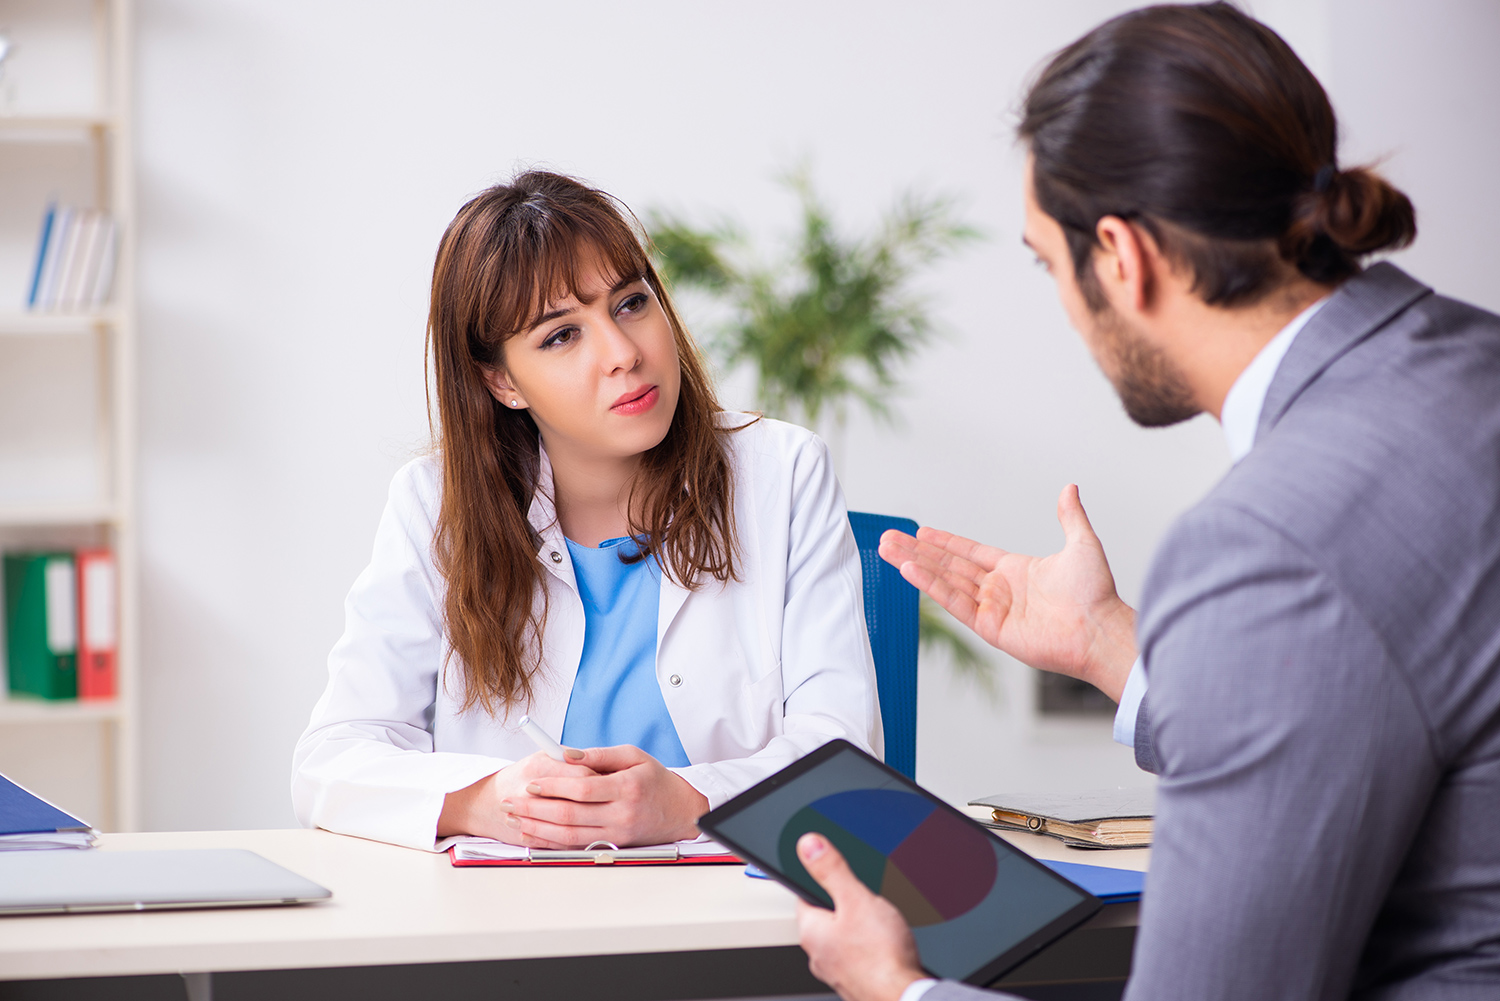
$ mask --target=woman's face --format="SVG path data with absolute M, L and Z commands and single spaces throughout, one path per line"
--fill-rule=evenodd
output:
M 530 410 L 550 457 L 586 462 L 637 457 L 662 441 L 669 429 L 680 393 L 680 369 L 672 326 L 647 282 L 637 277 L 619 279 L 598 263 L 583 270 L 579 288 L 566 298 L 548 303 L 542 322 L 510 338 L 503 344 L 501 366 L 485 370 L 490 391 L 503 407 Z

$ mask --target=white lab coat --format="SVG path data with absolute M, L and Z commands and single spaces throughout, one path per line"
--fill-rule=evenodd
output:
M 655 675 L 690 765 L 675 770 L 716 806 L 834 737 L 841 737 L 879 756 L 882 752 L 882 730 L 873 662 L 863 614 L 862 567 L 826 446 L 806 429 L 765 418 L 729 436 L 740 579 L 723 586 L 711 579 L 693 593 L 662 577 Z M 441 614 L 444 583 L 430 555 L 441 490 L 440 462 L 433 457 L 418 458 L 397 472 L 377 531 L 371 563 L 356 581 L 346 601 L 346 629 L 328 657 L 329 682 L 293 755 L 292 797 L 302 824 L 431 851 L 444 797 L 537 750 L 515 724 L 524 712 L 555 736 L 560 735 L 584 640 L 584 613 L 567 547 L 554 515 L 550 465 L 543 455 L 540 486 L 528 514 L 538 533 L 550 604 L 533 704 L 494 718 L 476 708 L 462 714 L 462 667 L 450 654 Z

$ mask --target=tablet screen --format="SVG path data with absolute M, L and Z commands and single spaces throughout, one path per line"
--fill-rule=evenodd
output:
M 859 879 L 896 905 L 911 926 L 924 968 L 939 976 L 986 984 L 1097 910 L 1098 901 L 894 771 L 843 741 L 834 741 L 702 818 L 699 826 L 799 891 L 804 898 L 830 906 L 831 902 L 796 857 L 796 840 L 809 830 L 823 835 L 839 849 Z

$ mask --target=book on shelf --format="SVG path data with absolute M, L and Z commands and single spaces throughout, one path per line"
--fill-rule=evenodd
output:
M 115 223 L 107 212 L 52 203 L 44 211 L 27 303 L 28 310 L 75 312 L 98 308 L 108 302 L 115 268 L 117 235 Z
M 55 253 L 55 233 L 58 210 L 55 202 L 48 204 L 43 216 L 32 280 L 29 286 L 27 309 L 35 309 L 41 293 L 42 277 L 48 272 L 47 263 L 49 253 Z
M 8 686 L 11 693 L 51 699 L 71 699 L 77 696 L 76 654 L 77 650 L 76 568 L 73 553 L 67 552 L 8 553 L 3 557 L 4 571 Z
M 55 550 L 5 553 L 3 560 L 7 684 L 11 694 L 54 700 L 72 699 L 109 700 L 117 695 L 119 590 L 117 562 L 109 549 L 89 548 L 74 552 Z
M 992 819 L 986 825 L 1001 830 L 1022 831 L 1050 836 L 1076 847 L 1099 848 L 1138 848 L 1151 846 L 1153 826 L 1154 788 L 1139 789 L 1109 789 L 1069 794 L 1043 793 L 1002 794 L 971 801 L 970 805 L 990 807 Z
M 98 833 L 88 825 L 0 774 L 0 851 L 93 847 Z
M 115 697 L 117 686 L 118 614 L 118 575 L 113 553 L 106 549 L 79 550 L 75 555 L 78 590 L 77 690 L 80 699 L 109 699 Z

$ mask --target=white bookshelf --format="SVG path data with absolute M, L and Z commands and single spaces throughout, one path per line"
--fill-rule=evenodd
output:
M 132 138 L 132 0 L 55 0 L 10 11 L 0 27 L 15 45 L 0 77 L 0 220 L 0 363 L 36 375 L 6 375 L 43 404 L 41 416 L 29 423 L 23 408 L 0 406 L 0 481 L 25 482 L 30 461 L 40 485 L 38 496 L 0 490 L 0 550 L 106 545 L 114 551 L 118 565 L 120 614 L 117 695 L 113 700 L 53 702 L 12 697 L 0 688 L 0 772 L 11 774 L 67 808 L 70 797 L 85 799 L 95 807 L 85 818 L 103 829 L 128 832 L 139 827 L 139 607 L 135 504 L 137 345 L 135 286 L 136 222 Z M 38 224 L 49 198 L 110 212 L 118 229 L 115 274 L 108 306 L 83 312 L 29 312 L 23 294 L 33 266 Z M 58 380 L 57 393 L 86 396 L 68 446 L 75 475 L 56 475 L 60 463 L 48 420 L 49 377 Z M 92 797 L 79 792 L 79 782 L 95 784 Z M 60 762 L 53 756 L 71 754 L 78 760 Z M 49 779 L 72 790 L 46 788 Z

